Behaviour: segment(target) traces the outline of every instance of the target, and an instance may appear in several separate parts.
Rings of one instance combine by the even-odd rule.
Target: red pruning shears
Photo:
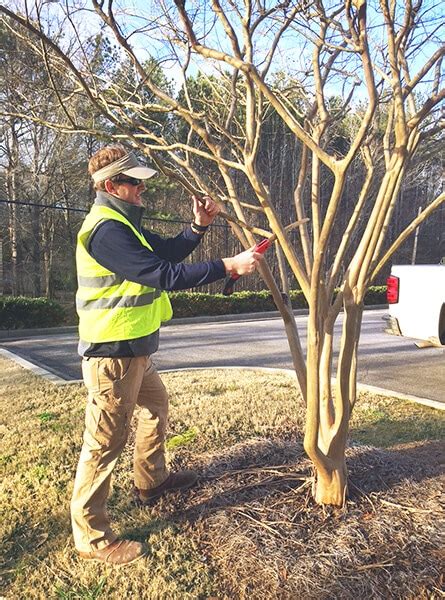
[[[232,294],[234,290],[233,289],[235,282],[242,276],[238,274],[233,274],[227,279],[222,292],[224,296],[228,296]],[[263,255],[273,242],[273,241],[276,236],[272,236],[271,238],[267,238],[263,240],[254,246],[254,251]]]

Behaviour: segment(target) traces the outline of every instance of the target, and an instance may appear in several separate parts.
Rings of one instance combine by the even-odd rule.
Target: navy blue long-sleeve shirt
[[[225,277],[225,268],[222,260],[209,261],[190,264],[185,264],[181,262],[196,248],[200,241],[201,236],[193,232],[190,227],[174,238],[165,239],[145,229],[141,229],[142,234],[153,249],[153,252],[142,246],[129,227],[118,221],[106,220],[96,229],[89,242],[89,251],[95,260],[104,267],[128,280],[158,289],[170,291],[187,289],[211,283]]]
[[[122,223],[111,219],[101,222],[92,233],[88,242],[88,251],[97,262],[114,273],[128,280],[158,289],[170,291],[186,289],[211,283],[225,277],[225,268],[222,259],[188,264],[181,263],[197,247],[203,237],[193,232],[190,226],[174,238],[165,239],[141,227],[143,208],[129,204],[104,192],[98,192],[95,202],[118,211],[126,217],[137,230],[141,232],[154,251],[144,248],[129,227]],[[159,341],[159,331],[153,334],[132,340],[101,343],[90,343],[80,340],[78,353],[85,357],[125,357],[152,354],[157,350]]]

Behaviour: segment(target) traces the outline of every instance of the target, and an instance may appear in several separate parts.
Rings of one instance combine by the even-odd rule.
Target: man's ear
[[[105,180],[104,185],[106,192],[110,193],[110,194],[114,192],[115,190],[115,188],[113,183],[110,179],[106,179],[108,180]]]

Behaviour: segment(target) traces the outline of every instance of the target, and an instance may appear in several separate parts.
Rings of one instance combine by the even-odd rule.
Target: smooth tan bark
[[[336,506],[341,507],[344,505],[347,494],[347,469],[344,456],[339,455],[337,459],[332,461],[332,467],[328,470],[317,470],[314,493],[314,498],[316,503]]]

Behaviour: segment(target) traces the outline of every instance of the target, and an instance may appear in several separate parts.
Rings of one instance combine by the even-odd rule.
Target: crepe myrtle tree
[[[125,1],[93,0],[82,8],[68,2],[43,7],[0,7],[6,26],[29,42],[47,70],[61,108],[57,117],[45,121],[48,126],[67,132],[87,131],[100,137],[104,135],[101,123],[108,122],[108,139],[120,139],[149,156],[165,174],[182,183],[189,191],[211,193],[223,206],[223,214],[246,249],[263,237],[276,236],[276,244],[309,303],[307,351],[304,355],[291,308],[263,259],[259,269],[283,318],[295,370],[307,410],[304,446],[315,467],[314,494],[315,502],[343,506],[347,492],[347,471],[345,459],[350,417],[357,398],[357,353],[365,294],[376,276],[411,232],[445,200],[438,181],[425,209],[402,231],[396,232],[389,245],[388,234],[407,170],[431,159],[444,139],[439,105],[445,94],[442,71],[444,28],[439,6],[429,1],[393,0],[286,1],[234,0],[159,1],[149,14]],[[277,199],[259,167],[262,125],[273,111],[293,134],[299,150],[292,202],[295,218],[284,224],[277,209]],[[90,40],[82,37],[78,15],[94,8],[96,20],[90,16],[88,30],[107,31],[132,64],[131,78],[97,75],[87,49]],[[182,82],[179,94],[156,83],[154,64]],[[334,324],[342,311],[343,320],[339,354],[335,370],[333,359]],[[38,106],[24,105],[13,113],[17,117],[43,121]],[[76,109],[80,96],[98,118],[86,120]],[[362,178],[355,177],[353,189],[346,185],[353,165],[361,168]],[[206,84],[197,92],[197,69]],[[334,143],[342,123],[341,144]]]

